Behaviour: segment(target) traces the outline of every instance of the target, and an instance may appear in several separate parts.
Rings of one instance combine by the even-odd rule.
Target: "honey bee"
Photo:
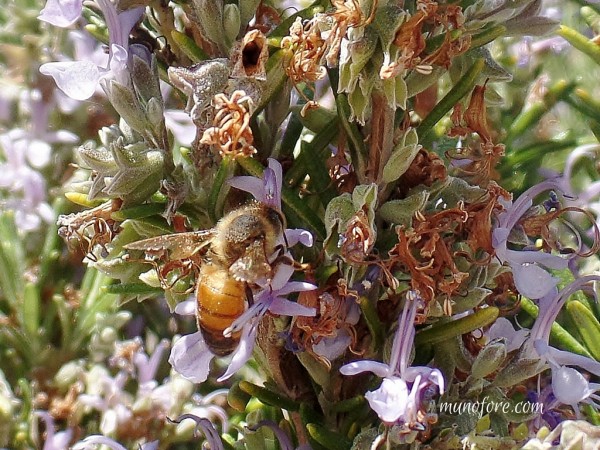
[[[221,219],[213,229],[159,236],[132,243],[124,247],[129,250],[143,250],[149,255],[167,255],[168,260],[198,260],[200,269],[196,284],[197,316],[198,327],[201,332],[208,347],[217,356],[229,355],[238,345],[240,338],[240,331],[227,337],[222,334],[246,309],[247,305],[252,303],[252,290],[260,280],[271,280],[279,256],[283,255],[285,247],[281,242],[285,226],[285,219],[281,212],[265,204],[258,202],[252,202],[230,212]]]

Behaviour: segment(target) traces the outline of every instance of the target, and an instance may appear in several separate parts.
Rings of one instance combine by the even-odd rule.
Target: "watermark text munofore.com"
[[[485,397],[482,401],[448,402],[440,402],[438,412],[442,414],[459,415],[467,413],[471,415],[478,414],[480,418],[493,412],[506,414],[510,413],[521,414],[543,414],[543,403],[523,401],[515,403],[505,401],[497,402]]]

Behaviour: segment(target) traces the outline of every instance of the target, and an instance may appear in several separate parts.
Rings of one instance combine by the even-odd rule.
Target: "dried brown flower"
[[[463,205],[429,215],[417,214],[413,223],[413,228],[407,229],[397,227],[398,244],[390,250],[389,255],[388,267],[391,272],[394,265],[398,264],[411,275],[411,288],[419,293],[427,305],[439,295],[444,295],[447,299],[459,292],[462,282],[468,278],[468,273],[462,272],[457,266],[452,248],[457,236],[462,232],[463,226],[468,219],[468,214]]]
[[[348,316],[349,308],[349,302],[355,301],[355,296],[343,294],[343,289],[333,289],[329,292],[324,292],[319,295],[317,291],[301,292],[297,303],[317,309],[317,313],[315,317],[301,316],[296,317],[290,331],[292,341],[311,354],[329,368],[331,368],[331,362],[325,357],[316,353],[312,348],[324,339],[330,337],[336,337],[341,330],[345,330],[351,338],[350,351],[354,347],[356,340],[356,332]]]
[[[499,201],[500,198],[510,200],[510,194],[494,182],[490,182],[487,188],[487,194],[478,201],[465,205],[469,218],[465,224],[464,229],[467,235],[466,242],[473,251],[484,250],[488,255],[492,255],[494,251],[492,244],[492,218],[500,212],[503,208]]]
[[[213,103],[216,114],[213,121],[213,126],[205,130],[200,143],[212,145],[217,148],[221,156],[229,156],[234,158],[251,156],[257,151],[253,146],[253,136],[252,131],[249,125],[253,103],[251,99],[246,95],[244,91],[236,90],[229,99],[224,93],[217,94],[214,98]]]
[[[398,29],[393,43],[400,49],[400,55],[396,60],[382,67],[380,73],[381,79],[387,79],[399,75],[407,69],[415,69],[419,72],[426,74],[431,72],[433,66],[449,67],[453,58],[469,49],[471,41],[470,35],[465,34],[455,37],[452,32],[464,26],[464,18],[461,7],[457,5],[440,5],[436,2],[431,0],[419,0],[417,4],[417,11],[405,22]],[[439,47],[430,54],[426,54],[426,34],[439,33],[440,28],[445,33],[444,39]]]
[[[475,87],[468,106],[463,114],[461,104],[456,105],[451,116],[454,126],[449,132],[449,136],[467,136],[471,133],[475,133],[480,139],[480,145],[468,146],[459,153],[448,154],[449,158],[457,160],[470,160],[465,164],[461,165],[459,170],[472,182],[485,188],[490,181],[499,178],[495,168],[500,159],[504,154],[505,148],[503,144],[494,144],[493,140],[494,134],[488,124],[486,106],[484,97],[486,84]]]
[[[282,39],[281,43],[281,47],[290,53],[286,67],[286,73],[291,80],[295,84],[302,82],[314,82],[324,77],[326,72],[322,62],[326,49],[326,44],[324,39],[322,39],[320,32],[314,19],[305,23],[298,17],[290,28],[290,34]]]
[[[420,149],[416,156],[407,170],[399,179],[398,187],[401,191],[401,197],[405,196],[411,188],[421,185],[430,186],[436,181],[441,181],[447,179],[447,171],[443,161],[434,153],[424,149]]]
[[[328,158],[326,162],[330,178],[334,182],[338,192],[341,193],[346,192],[351,193],[359,182],[352,166],[347,159],[343,151],[339,147],[337,153]]]
[[[370,254],[374,246],[376,237],[370,223],[365,210],[366,206],[362,209],[358,210],[348,222],[345,231],[342,236],[341,253],[342,257],[347,261],[353,263],[359,263],[364,261]]]
[[[71,251],[79,250],[82,253],[90,260],[95,262],[99,259],[95,252],[99,249],[104,253],[108,253],[107,245],[111,243],[116,234],[120,231],[120,227],[119,223],[112,219],[111,214],[119,209],[122,202],[119,200],[113,200],[102,204],[94,208],[77,213],[59,216],[57,223],[58,225],[58,233],[66,242]]]
[[[377,6],[377,0],[374,1],[369,16],[366,18],[358,0],[332,0],[331,2],[335,9],[335,11],[328,13],[327,17],[330,21],[331,29],[326,39],[328,50],[325,58],[329,66],[333,67],[337,66],[342,39],[346,36],[348,29],[352,27],[355,28],[366,26],[373,20],[375,11]]]

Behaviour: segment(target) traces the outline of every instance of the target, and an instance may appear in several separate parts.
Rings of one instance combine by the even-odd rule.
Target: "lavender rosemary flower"
[[[142,15],[145,8],[140,7],[124,11],[119,13],[115,4],[108,0],[96,0],[103,13],[109,33],[109,52],[102,65],[88,60],[53,62],[47,63],[40,66],[40,73],[53,77],[58,87],[69,97],[79,100],[86,100],[92,96],[101,80],[107,78],[114,78],[118,81],[126,81],[122,84],[127,85],[127,64],[129,57],[129,34],[132,28]]]
[[[409,360],[415,334],[414,322],[417,310],[420,304],[420,297],[413,291],[409,291],[406,296],[406,303],[399,319],[399,325],[394,338],[389,364],[368,360],[357,361],[345,365],[340,368],[340,372],[345,375],[353,375],[364,372],[371,372],[384,379],[379,388],[373,391],[369,391],[365,395],[371,407],[386,424],[398,424],[410,427],[424,420],[423,395],[432,386],[437,386],[441,394],[444,392],[444,380],[440,370],[427,367],[409,367]]]
[[[542,267],[559,270],[567,268],[569,259],[541,251],[525,249],[521,250],[514,250],[508,249],[508,239],[511,232],[518,222],[532,205],[535,197],[542,192],[553,189],[561,192],[562,184],[554,180],[547,180],[528,189],[515,201],[506,205],[505,211],[499,214],[496,228],[492,231],[492,243],[496,252],[496,256],[502,263],[506,263],[511,267],[516,287],[521,294],[532,299],[538,299],[544,297],[559,281]]]

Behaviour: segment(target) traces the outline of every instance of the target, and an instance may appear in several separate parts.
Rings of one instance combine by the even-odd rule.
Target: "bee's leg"
[[[292,266],[296,270],[306,270],[311,266],[306,263],[301,263],[293,259],[291,256],[280,253],[276,257],[271,264],[271,266],[275,267],[279,264],[283,264]]]
[[[253,305],[254,303],[253,291],[252,290],[248,284],[246,283],[245,289],[246,295],[246,300],[248,301],[248,305],[249,307]]]

